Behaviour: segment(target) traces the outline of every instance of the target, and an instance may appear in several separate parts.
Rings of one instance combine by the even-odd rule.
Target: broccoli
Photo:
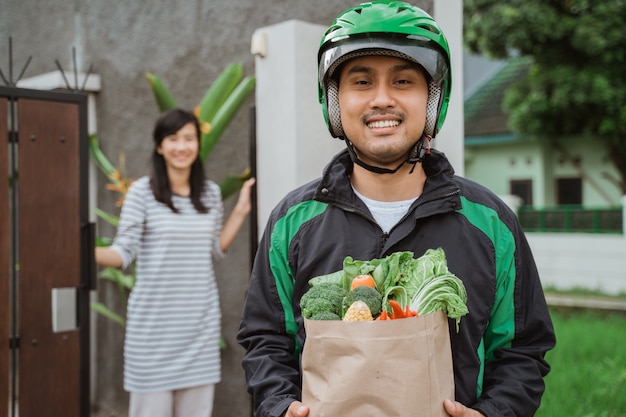
[[[341,319],[337,314],[330,312],[326,311],[322,311],[322,312],[316,314],[311,317],[311,320],[341,320]]]
[[[325,312],[329,312],[341,317],[342,311],[342,301],[346,295],[346,290],[339,286],[333,283],[321,283],[310,288],[300,299],[300,306],[304,317],[310,319],[319,313]]]
[[[355,301],[363,301],[369,308],[373,317],[377,317],[382,312],[382,296],[376,289],[365,286],[359,286],[347,293],[342,302],[342,316]]]

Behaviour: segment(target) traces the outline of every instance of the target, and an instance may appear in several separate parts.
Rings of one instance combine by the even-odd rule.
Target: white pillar
[[[626,240],[626,195],[622,196],[622,222],[623,236]]]
[[[464,112],[463,89],[463,7],[462,0],[434,0],[434,17],[437,22],[444,32],[448,41],[451,55],[452,77],[452,90],[446,120],[435,141],[434,147],[444,152],[449,159],[458,175],[464,176]]]
[[[337,152],[344,147],[344,142],[331,137],[326,127],[318,100],[317,79],[317,52],[325,27],[295,20],[291,20],[271,26],[257,29],[252,36],[251,50],[255,55],[256,93],[257,206],[259,237],[263,231],[271,210],[292,189],[320,176],[324,167]]]

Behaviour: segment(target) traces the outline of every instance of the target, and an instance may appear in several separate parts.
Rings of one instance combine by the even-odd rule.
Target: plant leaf
[[[221,181],[219,185],[221,190],[222,200],[225,200],[232,195],[238,191],[242,186],[245,181],[251,177],[251,170],[248,166],[241,174],[237,176],[228,176]]]
[[[116,169],[106,156],[102,151],[99,145],[99,141],[97,135],[91,134],[89,137],[89,151],[92,158],[101,171],[109,177],[115,173]]]
[[[226,67],[206,92],[199,105],[199,110],[197,116],[199,120],[213,124],[213,119],[220,108],[242,79],[243,75],[243,68],[241,63],[232,63]]]
[[[153,74],[148,72],[146,76],[156,101],[158,107],[161,112],[167,110],[172,109],[178,107],[175,100],[169,91],[160,78]]]
[[[104,220],[108,223],[116,227],[118,227],[119,222],[119,218],[116,216],[110,214],[98,208],[94,208],[94,211],[96,215]]]
[[[243,79],[219,109],[211,123],[212,126],[210,132],[202,135],[200,155],[204,161],[212,149],[219,139],[225,129],[231,121],[249,94],[254,90],[256,79],[253,75]]]
[[[123,273],[123,272],[118,269],[110,267],[106,267],[108,268],[103,269],[99,276],[102,280],[103,279],[111,281],[115,283],[123,288],[130,290],[134,287],[134,283],[135,279],[133,275]]]
[[[105,247],[110,246],[111,242],[112,244],[112,239],[107,237],[96,236],[95,239],[95,246],[98,247]]]
[[[107,307],[103,304],[99,302],[91,302],[90,305],[91,309],[104,316],[114,321],[124,327],[126,324],[124,318],[112,311]]]

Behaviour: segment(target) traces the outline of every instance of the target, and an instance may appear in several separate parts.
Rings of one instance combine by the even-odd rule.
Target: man
[[[336,156],[325,169],[322,177],[289,193],[271,214],[257,253],[238,338],[246,352],[243,363],[256,417],[267,416],[305,417],[309,408],[301,402],[300,356],[305,337],[299,301],[312,277],[340,270],[345,256],[363,260],[385,257],[394,252],[408,250],[420,257],[428,248],[444,248],[450,271],[463,280],[467,290],[469,314],[464,317],[458,334],[454,324],[450,326],[455,382],[455,399],[445,400],[444,407],[451,416],[532,416],[538,407],[544,390],[543,377],[550,371],[543,355],[556,344],[553,329],[532,254],[514,213],[490,191],[456,175],[444,155],[429,146],[445,119],[451,84],[448,42],[434,20],[422,10],[402,2],[373,1],[343,12],[325,33],[318,54],[320,100],[330,133],[346,142],[347,149]]]

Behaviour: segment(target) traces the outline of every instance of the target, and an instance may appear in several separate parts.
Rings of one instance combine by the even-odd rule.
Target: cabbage
[[[352,279],[359,275],[368,274],[374,278],[376,288],[383,296],[383,303],[386,309],[388,299],[396,300],[403,308],[407,307],[421,315],[429,314],[438,311],[444,311],[449,318],[456,320],[457,332],[461,317],[467,314],[467,295],[463,282],[448,270],[446,256],[442,248],[428,250],[420,258],[414,258],[414,253],[409,251],[395,252],[384,258],[366,261],[356,260],[349,256],[344,259],[342,270],[310,279],[309,284],[313,286],[323,282],[332,282],[341,286],[346,290],[350,289]]]

